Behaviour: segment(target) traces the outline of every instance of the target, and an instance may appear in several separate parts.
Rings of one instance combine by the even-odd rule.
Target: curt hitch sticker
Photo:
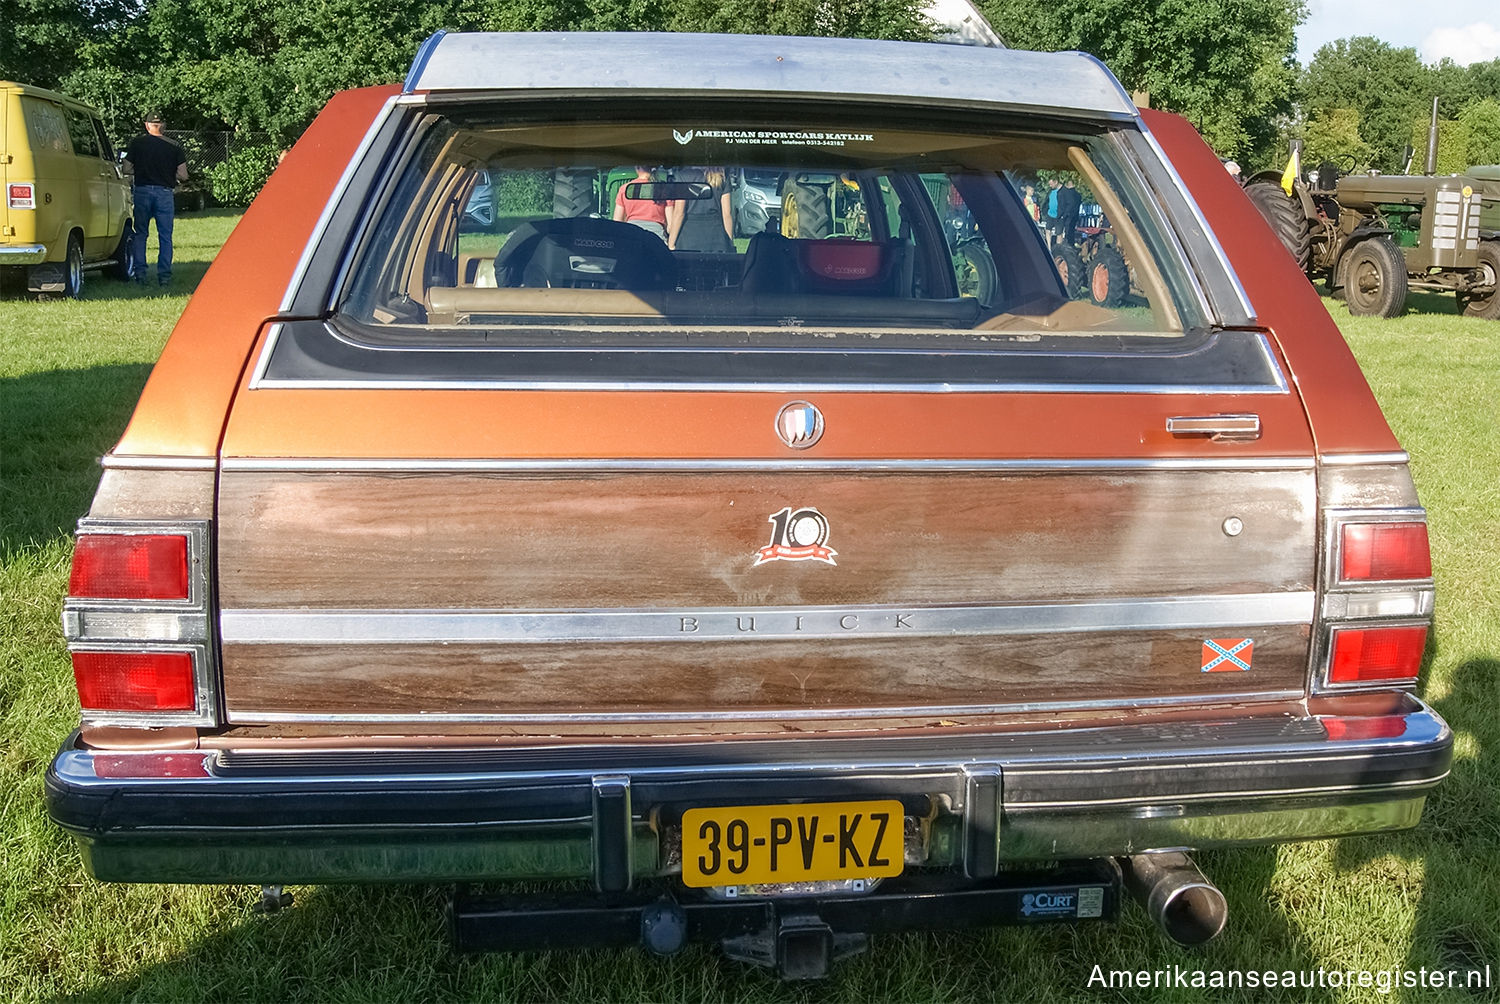
[[[1203,643],[1201,672],[1247,671],[1251,669],[1253,650],[1253,638],[1238,638],[1236,639],[1205,639]]]
[[[836,551],[827,545],[829,526],[828,519],[815,508],[804,508],[793,511],[789,506],[767,517],[773,527],[770,543],[757,551],[753,567],[772,561],[781,560],[794,561],[815,560],[836,566]]]

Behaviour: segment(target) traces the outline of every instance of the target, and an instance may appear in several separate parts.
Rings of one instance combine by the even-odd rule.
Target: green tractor
[[[1500,204],[1500,186],[1465,175],[1438,176],[1432,173],[1435,156],[1435,128],[1429,144],[1427,175],[1342,174],[1336,165],[1321,164],[1311,179],[1298,171],[1299,150],[1283,175],[1267,171],[1248,178],[1244,190],[1310,279],[1322,279],[1331,294],[1344,297],[1352,315],[1390,317],[1402,312],[1409,289],[1454,293],[1464,315],[1500,320],[1500,233],[1482,227],[1481,213]]]

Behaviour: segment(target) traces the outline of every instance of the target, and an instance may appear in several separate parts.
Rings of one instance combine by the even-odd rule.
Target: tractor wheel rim
[[[1091,291],[1095,300],[1101,302],[1107,298],[1109,293],[1109,274],[1108,269],[1103,263],[1094,267],[1091,279]]]

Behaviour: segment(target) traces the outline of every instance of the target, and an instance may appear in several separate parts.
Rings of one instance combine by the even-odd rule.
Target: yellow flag
[[[1300,151],[1294,149],[1283,173],[1281,180],[1281,186],[1288,196],[1293,195],[1293,185],[1300,172]]]

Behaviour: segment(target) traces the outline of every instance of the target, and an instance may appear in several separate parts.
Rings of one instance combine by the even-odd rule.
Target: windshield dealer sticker
[[[800,130],[708,129],[680,130],[674,128],[671,132],[678,145],[686,145],[696,140],[719,140],[729,145],[811,146],[826,147],[842,147],[855,143],[872,143],[876,141],[873,134],[861,132],[808,131]]]
[[[796,561],[815,560],[836,566],[836,551],[827,545],[829,530],[828,520],[816,508],[804,508],[793,511],[790,507],[786,507],[767,518],[773,527],[770,543],[757,551],[753,567],[777,560]]]
[[[1253,638],[1236,638],[1234,639],[1207,639],[1203,640],[1201,672],[1247,671],[1251,669],[1253,649]]]

